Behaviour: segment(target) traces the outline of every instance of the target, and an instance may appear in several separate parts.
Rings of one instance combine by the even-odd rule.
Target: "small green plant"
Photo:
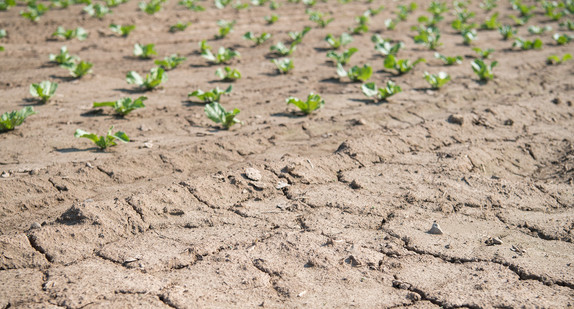
[[[53,37],[62,38],[66,40],[70,40],[74,38],[76,38],[81,41],[87,39],[88,35],[88,34],[84,28],[80,27],[73,29],[67,30],[63,27],[59,26],[56,31],[52,34]]]
[[[0,39],[4,39],[3,38],[7,37],[7,33],[5,29],[0,29]]]
[[[285,59],[275,60],[277,59],[272,59],[271,62],[275,64],[280,74],[286,74],[289,73],[293,68],[294,70],[294,65],[292,60],[287,58],[283,58]]]
[[[158,12],[162,9],[162,4],[167,1],[165,0],[151,0],[147,3],[143,1],[138,4],[138,6],[140,10],[150,15],[153,15]]]
[[[29,90],[30,94],[34,97],[38,97],[42,103],[47,103],[54,94],[58,86],[58,84],[54,82],[47,81],[43,81],[38,84],[31,84]]]
[[[512,19],[514,22],[516,26],[522,26],[526,24],[533,15],[528,15],[517,17],[513,15],[509,15],[508,17]]]
[[[402,91],[401,87],[397,85],[392,81],[388,80],[384,88],[378,88],[374,82],[367,83],[362,85],[361,88],[362,91],[367,97],[372,98],[376,102],[380,101],[385,100],[389,97],[401,92]]]
[[[68,51],[66,46],[62,46],[64,47],[61,47],[60,52],[59,54],[50,54],[49,57],[49,61],[54,62],[65,67],[71,66],[77,59],[77,57],[70,55]]]
[[[257,46],[262,44],[266,41],[271,38],[271,34],[264,32],[260,35],[258,36],[254,35],[252,31],[245,33],[243,37],[244,39],[249,40],[255,43]]]
[[[437,53],[435,53],[435,58],[442,60],[444,64],[450,66],[450,65],[461,64],[463,59],[463,57],[461,56],[452,56],[454,57],[449,56],[445,56],[441,54]]]
[[[552,30],[552,27],[550,26],[544,26],[544,27],[532,25],[528,27],[528,32],[532,34],[539,35]]]
[[[290,97],[286,99],[286,104],[292,104],[299,108],[305,115],[309,115],[314,111],[324,106],[325,102],[319,94],[310,93],[308,96],[306,102],[294,97]]]
[[[288,48],[284,43],[280,42],[279,42],[270,47],[270,51],[275,53],[280,56],[287,56],[292,54],[296,49],[296,44],[290,44]]]
[[[217,53],[213,54],[209,49],[204,50],[201,54],[201,56],[210,61],[216,64],[226,63],[230,62],[233,58],[240,57],[240,53],[237,51],[220,47]]]
[[[434,27],[428,27],[420,30],[417,36],[413,37],[416,44],[421,44],[425,46],[431,50],[435,50],[443,44],[439,42],[440,38],[440,32],[438,28]]]
[[[412,63],[411,63],[409,59],[397,59],[394,55],[390,54],[392,55],[388,55],[384,61],[384,67],[388,69],[392,69],[396,70],[399,75],[405,74],[411,71],[418,64],[422,62],[426,62],[427,61],[423,58],[419,58]]]
[[[527,40],[525,40],[521,38],[516,38],[513,44],[513,47],[517,47],[523,50],[540,49],[542,49],[543,45],[543,42],[538,38],[533,41]]]
[[[553,38],[558,45],[565,45],[571,42],[574,38],[574,36],[566,35],[568,34],[563,34],[555,33],[553,36]]]
[[[188,97],[196,97],[206,103],[216,102],[220,102],[221,96],[230,94],[232,90],[232,86],[230,85],[227,89],[223,90],[218,87],[215,88],[210,91],[206,92],[205,92],[200,89],[199,89],[188,94]]]
[[[74,135],[77,138],[86,138],[90,140],[96,144],[101,150],[105,150],[109,147],[117,145],[116,140],[124,142],[129,142],[130,140],[128,136],[122,131],[118,131],[112,135],[113,125],[108,131],[108,133],[104,136],[99,136],[95,134],[90,133],[80,129],[77,129]]]
[[[217,24],[219,28],[218,33],[215,37],[219,39],[225,38],[228,34],[232,32],[235,24],[236,24],[236,21],[234,20],[230,22],[225,20],[219,20],[218,19]]]
[[[27,6],[27,10],[25,11],[20,11],[20,15],[25,18],[28,19],[33,22],[37,22],[41,16],[45,14],[49,9],[48,7],[40,3],[30,2]]]
[[[155,44],[147,44],[145,45],[137,43],[134,46],[133,55],[141,59],[151,59],[153,55],[157,55],[157,53],[155,49]]]
[[[203,56],[204,53],[207,54],[207,51],[212,51],[212,48],[209,44],[208,46],[207,40],[203,40],[199,42],[200,52]]]
[[[179,21],[174,25],[170,26],[169,31],[169,32],[173,33],[178,32],[185,31],[190,24],[191,26],[191,22],[185,22],[187,23],[179,22]]]
[[[309,20],[315,22],[320,28],[324,28],[330,23],[335,20],[333,19],[335,18],[326,18],[326,16],[324,13],[317,11],[308,11],[309,16]]]
[[[215,73],[216,76],[220,78],[224,81],[233,82],[241,78],[241,74],[237,69],[233,69],[229,67],[226,67],[222,68],[218,68]]]
[[[404,45],[405,44],[401,42],[395,43],[397,44],[392,44],[390,40],[383,39],[378,35],[376,34],[371,37],[371,41],[375,43],[374,49],[379,52],[384,56],[390,55],[391,54],[396,55],[399,51]]]
[[[385,7],[381,5],[377,8],[374,9],[372,8],[367,9],[363,14],[363,16],[375,16],[382,12],[385,8]]]
[[[497,7],[497,1],[499,0],[484,0],[479,6],[481,8],[486,11],[490,11]]]
[[[208,118],[216,123],[220,124],[225,129],[229,129],[233,125],[237,123],[241,123],[242,122],[235,117],[240,113],[240,110],[236,108],[231,111],[227,111],[217,102],[212,102],[205,106],[204,110]]]
[[[16,0],[0,0],[0,11],[6,11],[11,7],[17,6],[16,5]]]
[[[568,53],[566,54],[565,54],[561,57],[560,57],[556,55],[552,55],[547,58],[547,64],[551,65],[555,64],[558,65],[563,63],[567,61],[572,59],[572,55]]]
[[[0,116],[0,132],[4,132],[12,130],[17,126],[21,125],[25,120],[29,116],[36,114],[33,107],[28,106],[21,109],[23,110],[18,111],[6,112]]]
[[[214,0],[214,3],[217,9],[222,9],[231,4],[231,0]]]
[[[116,7],[120,5],[121,4],[126,3],[130,0],[105,0],[106,5],[109,7]],[[63,0],[58,0],[61,1]],[[68,0],[64,0],[66,1]]]
[[[331,59],[337,64],[346,65],[350,60],[351,56],[357,52],[359,52],[357,48],[352,47],[339,54],[333,51],[329,51],[326,56]]]
[[[353,82],[364,82],[370,78],[373,72],[372,67],[366,64],[362,67],[356,66],[351,67],[348,72],[344,69],[340,62],[337,66],[337,73],[339,77],[348,77]]]
[[[566,20],[566,21],[559,24],[562,27],[564,27],[569,30],[572,31],[574,30],[574,22],[570,20]]]
[[[177,4],[185,6],[188,9],[192,11],[198,12],[205,11],[205,8],[197,3],[197,0],[182,0]]]
[[[499,63],[496,61],[492,62],[490,65],[486,64],[482,59],[475,59],[471,64],[471,66],[474,72],[479,78],[481,81],[485,82],[494,78],[494,73],[493,75],[492,69]]]
[[[98,3],[96,4],[90,4],[83,8],[83,11],[87,13],[87,14],[91,16],[99,19],[103,19],[105,16],[111,13],[111,10],[107,6],[103,4]]]
[[[499,33],[501,34],[504,40],[507,40],[514,37],[515,34],[516,36],[517,31],[515,28],[509,25],[503,25],[498,28]]]
[[[300,32],[296,31],[292,31],[288,32],[288,36],[290,37],[292,46],[293,45],[297,45],[300,44],[305,36],[311,29],[312,28],[307,26]]]
[[[434,16],[439,16],[449,11],[448,6],[446,2],[432,1],[431,2],[428,9],[426,10]]]
[[[399,11],[398,10],[397,15],[398,19],[402,21],[406,21],[409,15],[417,9],[418,5],[415,3],[413,2],[408,5],[398,5],[397,7]]]
[[[331,48],[335,49],[339,49],[339,48],[348,44],[352,42],[353,40],[352,36],[346,33],[342,33],[340,37],[336,37],[331,34],[329,34],[325,37],[325,41],[328,43]]]
[[[116,113],[123,117],[131,112],[136,109],[143,108],[145,107],[143,101],[147,100],[147,97],[141,96],[134,100],[130,98],[123,98],[116,101],[104,102],[93,102],[93,108],[102,107],[112,107]]]
[[[232,4],[232,8],[233,8],[238,11],[249,8],[249,4],[247,3],[243,3],[239,0],[236,0],[234,4]]]
[[[437,74],[429,74],[428,72],[424,72],[424,77],[426,81],[430,84],[432,89],[439,89],[444,85],[451,80],[451,78],[449,74],[445,72],[440,72]]]
[[[109,24],[111,25],[109,27],[111,31],[123,37],[127,37],[134,29],[135,31],[136,26],[132,24],[131,25],[127,25]]]
[[[350,31],[354,34],[361,34],[366,33],[370,30],[368,25],[370,21],[369,15],[362,15],[360,16],[355,18],[355,22],[356,21],[358,25],[355,27],[350,29]]]
[[[151,90],[159,86],[163,83],[167,81],[167,75],[164,69],[160,67],[156,67],[151,69],[149,74],[147,74],[144,80],[137,72],[133,71],[128,72],[126,76],[126,80],[128,84],[134,84],[146,90]]]
[[[498,29],[501,25],[501,24],[498,20],[499,13],[494,13],[491,17],[487,19],[481,24],[481,28],[487,30],[494,30]]]
[[[268,24],[272,24],[276,23],[279,19],[279,16],[277,14],[273,14],[269,16],[265,16],[264,19]]]
[[[472,29],[468,30],[463,30],[461,33],[461,34],[463,38],[463,44],[466,45],[471,45],[476,39],[477,41],[477,34],[476,30]]]
[[[476,47],[471,50],[475,51],[482,59],[488,59],[490,56],[495,50],[491,48],[485,49],[484,50],[478,47]]]
[[[154,63],[158,66],[162,67],[165,71],[168,71],[176,68],[178,65],[187,60],[187,58],[186,57],[182,57],[177,54],[173,54],[167,57],[166,57],[162,60],[155,60]]]
[[[93,64],[82,60],[83,61],[81,61],[77,63],[72,63],[68,65],[64,66],[64,67],[68,69],[72,77],[77,78],[81,78],[86,75],[92,72],[92,70]]]
[[[384,24],[387,30],[393,30],[395,29],[397,24],[398,24],[398,20],[392,19],[386,19],[384,22]]]

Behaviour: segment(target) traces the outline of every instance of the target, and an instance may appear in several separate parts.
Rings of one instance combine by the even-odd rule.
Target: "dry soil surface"
[[[309,307],[516,308],[561,308],[574,306],[574,106],[574,60],[560,65],[546,65],[547,56],[572,51],[572,45],[558,46],[551,37],[556,32],[573,34],[545,16],[540,4],[527,25],[517,28],[519,36],[531,40],[538,37],[545,43],[542,50],[518,51],[496,31],[478,30],[478,40],[468,47],[450,24],[454,19],[453,8],[438,25],[442,33],[440,54],[464,56],[461,65],[444,66],[431,50],[412,41],[418,16],[426,15],[427,1],[418,1],[420,7],[393,30],[387,30],[383,21],[396,16],[398,1],[319,2],[311,9],[329,13],[335,20],[323,29],[307,19],[305,4],[284,2],[273,12],[268,5],[237,11],[230,6],[219,11],[212,2],[199,2],[207,11],[194,13],[172,0],[153,16],[140,11],[136,0],[112,8],[113,13],[100,20],[81,13],[83,4],[48,11],[35,24],[19,16],[23,3],[0,14],[0,29],[6,29],[8,37],[0,40],[0,111],[5,112],[31,105],[38,111],[17,129],[0,135],[0,308],[256,307],[285,308]],[[335,65],[327,61],[325,35],[345,32],[366,9],[381,5],[387,8],[371,19],[368,33],[354,36],[353,46],[360,50],[351,59],[351,65],[371,64],[375,70],[371,80],[380,86],[392,78],[404,91],[376,105],[362,94],[360,84],[337,78]],[[203,103],[188,100],[189,91],[229,86],[214,75],[216,67],[198,54],[198,42],[204,38],[213,48],[229,47],[241,52],[241,58],[228,64],[244,75],[220,102],[226,108],[239,108],[242,124],[223,131],[205,116]],[[143,74],[154,66],[153,60],[139,60],[132,55],[134,43],[155,43],[159,59],[178,52],[188,60],[167,74],[169,79],[160,89],[143,93],[124,79],[130,69]],[[406,43],[398,58],[427,58],[411,72],[402,76],[383,68],[383,56],[374,49],[370,37],[374,34]],[[288,40],[288,31],[301,31],[305,25],[313,27],[292,55],[296,68],[289,74],[278,74],[270,59],[269,45]],[[100,152],[88,140],[73,138],[77,128],[102,134],[111,126],[130,135],[131,142]],[[71,80],[67,71],[47,61],[65,45],[72,54],[93,63],[93,75]],[[91,103],[147,95],[146,107],[120,119],[108,109],[94,112]],[[496,49],[488,62],[498,60],[494,81],[480,83],[469,65],[476,56],[471,47]],[[325,108],[305,117],[284,102],[290,96],[305,98],[311,91],[324,96]],[[28,93],[29,85],[46,79],[60,83],[55,96],[48,104],[39,104]],[[514,24],[508,15],[517,13],[505,0],[492,12],[484,12],[474,0],[469,9],[477,13],[471,21],[479,24],[496,11],[504,24]],[[90,33],[87,41],[53,39],[51,35],[59,25],[69,29],[81,26]],[[448,71],[453,80],[438,91],[429,89],[422,72]],[[234,31],[223,39],[215,40],[218,19],[237,20]],[[247,31],[272,33],[273,38],[259,47],[241,37]],[[127,38],[116,36],[107,27],[112,23],[137,25]],[[538,35],[528,34],[528,25],[553,26],[553,31]],[[167,30],[178,21],[192,23],[184,32],[171,33]],[[263,17],[275,13],[281,15],[278,22],[268,26]],[[427,233],[436,220],[444,234]]]

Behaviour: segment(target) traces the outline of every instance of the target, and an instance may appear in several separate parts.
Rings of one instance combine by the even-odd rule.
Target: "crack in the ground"
[[[139,206],[133,201],[132,197],[129,197],[125,199],[126,203],[131,206],[134,211],[139,215],[141,220],[145,223],[146,222],[145,217],[143,213],[143,209]]]
[[[159,294],[161,295],[157,295],[158,299],[163,303],[168,306],[172,308],[179,309],[179,307],[168,299],[164,294]]]
[[[36,236],[34,235],[26,235],[30,245],[33,249],[42,255],[48,262],[52,263],[53,261],[53,257],[48,254],[45,249],[40,246],[37,242]]]
[[[449,309],[461,308],[480,309],[481,307],[477,305],[471,304],[454,305],[450,305],[447,301],[442,301],[435,297],[430,296],[430,293],[426,292],[420,288],[415,287],[411,284],[406,282],[402,282],[398,280],[394,280],[391,287],[402,290],[407,290],[414,293],[418,294],[421,299],[416,301],[427,301],[442,308]]]
[[[253,266],[260,271],[268,275],[272,284],[272,287],[280,298],[288,298],[291,296],[290,295],[289,291],[278,285],[277,283],[282,276],[279,272],[273,271],[264,265],[265,261],[262,259],[258,258],[258,259],[253,260]]]

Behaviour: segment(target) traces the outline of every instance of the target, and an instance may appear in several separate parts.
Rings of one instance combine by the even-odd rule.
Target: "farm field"
[[[263,2],[228,3],[208,1],[164,1],[156,14],[143,12],[136,0],[110,7],[112,12],[99,18],[83,12],[86,2],[51,8],[34,23],[20,15],[28,9],[23,1],[0,12],[0,47],[0,114],[29,107],[36,111],[14,130],[0,133],[0,308],[350,308],[574,308],[574,60],[550,63],[547,58],[574,53],[573,13],[562,7],[551,12],[566,12],[553,20],[541,1],[449,1],[436,26],[441,34],[436,47],[414,42],[429,27],[431,1],[391,1]],[[204,99],[188,95],[196,90],[227,89],[218,101],[225,110],[239,109],[238,122],[228,129],[206,117]],[[149,91],[125,80],[132,70],[144,78],[159,59],[176,54],[187,59],[165,73],[168,79]],[[103,135],[111,127],[128,135],[130,141],[102,150],[88,139],[74,137],[77,129]],[[66,65],[77,68],[80,60],[92,63],[91,72],[75,79],[68,69],[49,60],[64,47],[76,59]],[[142,98],[145,107],[119,117],[109,106],[93,107],[93,103]],[[240,54],[225,64],[215,64],[199,52],[202,39],[216,52],[223,46]],[[383,89],[390,80],[402,89],[380,101],[364,95],[363,84],[370,82]],[[307,115],[285,100],[292,97],[304,100],[312,93],[320,95],[325,105]],[[482,58],[473,48],[494,49],[484,63],[492,66],[493,79],[481,80],[471,65]],[[30,94],[30,85],[44,81],[59,83],[53,95],[45,104]],[[423,60],[404,74],[385,66],[389,58]],[[369,64],[373,73],[362,82],[337,74]],[[65,29],[85,28],[87,39],[53,37],[60,25]],[[424,79],[424,73],[448,73],[450,80],[436,90]],[[343,32],[352,36],[352,42],[333,50],[324,38],[329,34],[339,38]],[[157,53],[146,60],[134,55],[134,44],[153,44]],[[339,53],[356,47],[348,63],[338,67],[329,52]],[[216,69],[237,69],[242,77],[232,82],[215,75]],[[294,69],[283,75],[271,60],[292,59]],[[278,42],[297,47],[284,57],[269,49]],[[110,24],[136,26],[126,37],[111,31]],[[272,35],[261,44],[242,38],[246,32]],[[497,28],[508,24],[517,32],[506,41]],[[434,54],[461,58],[459,64],[447,65]],[[325,27],[309,19],[313,12],[324,12]],[[235,21],[229,34],[218,26],[218,20]],[[481,26],[497,13],[492,31]],[[293,32],[300,32],[299,40],[291,45]],[[265,20],[273,14],[279,15],[274,24]],[[194,5],[205,7],[205,12],[188,9]],[[490,11],[483,6],[488,2],[498,4]],[[574,9],[573,1],[558,1]],[[182,29],[170,31],[180,21]]]

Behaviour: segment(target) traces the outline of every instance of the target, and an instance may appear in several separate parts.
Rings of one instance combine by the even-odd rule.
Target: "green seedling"
[[[543,42],[539,39],[538,38],[533,41],[527,40],[525,40],[521,38],[516,38],[513,44],[513,47],[517,47],[523,50],[540,49],[542,49],[543,45]]]
[[[77,78],[81,78],[86,75],[92,72],[92,70],[93,64],[89,62],[83,61],[78,62],[80,63],[73,63],[65,65],[61,65],[64,67],[68,69],[72,77]]]
[[[486,11],[490,11],[497,7],[497,1],[499,0],[484,0],[479,6],[481,8]]]
[[[29,2],[26,11],[20,11],[20,15],[25,18],[28,19],[33,22],[37,22],[41,16],[45,14],[49,9],[48,7],[42,4],[38,4],[34,2]]]
[[[117,145],[116,140],[121,141],[125,143],[130,141],[129,137],[122,131],[118,131],[112,135],[113,125],[108,131],[107,135],[103,136],[99,136],[95,134],[90,133],[80,129],[77,129],[74,135],[77,138],[86,138],[90,140],[96,144],[101,150],[105,150],[109,147]]]
[[[403,42],[399,42],[395,44],[391,44],[391,42],[387,40],[383,40],[382,42],[375,43],[374,49],[379,52],[384,56],[391,55],[396,55],[399,51],[402,47],[403,48],[404,44]]]
[[[123,37],[127,37],[135,28],[136,26],[132,24],[133,25],[124,25],[110,24],[109,28],[110,28],[111,31]]]
[[[241,112],[236,108],[231,111],[227,111],[217,102],[213,102],[206,105],[204,109],[205,113],[206,113],[207,117],[216,123],[220,124],[225,129],[229,129],[233,125],[237,123],[241,123],[241,121],[234,117]]]
[[[268,24],[272,24],[276,23],[279,19],[279,16],[277,14],[273,14],[269,16],[265,16],[264,19]]]
[[[151,90],[159,86],[163,83],[167,81],[167,75],[164,69],[160,67],[156,67],[151,69],[149,74],[147,74],[144,80],[137,72],[133,71],[128,72],[126,76],[126,80],[128,84],[134,84],[146,90]]]
[[[543,26],[545,27],[535,26],[533,25],[528,27],[528,32],[532,34],[539,35],[552,30],[552,27],[550,26]]]
[[[153,55],[157,55],[157,53],[155,49],[155,44],[147,44],[145,45],[137,43],[134,46],[133,55],[141,59],[151,59]]]
[[[434,27],[429,27],[424,29],[420,29],[419,34],[413,38],[416,44],[420,44],[425,46],[431,50],[435,50],[443,44],[439,42],[440,38],[440,32],[438,28]]]
[[[216,76],[220,78],[224,81],[231,82],[233,82],[241,78],[241,74],[237,69],[233,69],[229,67],[225,67],[223,68],[218,68],[215,73]]]
[[[551,65],[555,64],[558,65],[563,63],[567,61],[572,59],[572,55],[568,53],[566,54],[565,54],[561,57],[560,57],[556,55],[552,55],[547,58],[547,64]]]
[[[83,11],[87,13],[89,15],[93,17],[95,17],[99,19],[102,19],[107,15],[111,13],[111,10],[106,5],[97,3],[98,4],[90,4],[83,8]]]
[[[331,59],[337,64],[346,65],[350,60],[351,56],[357,52],[359,52],[357,48],[352,47],[339,54],[333,51],[329,51],[326,56]]]
[[[148,2],[143,2],[143,1],[138,4],[138,6],[140,10],[150,15],[153,15],[158,12],[162,9],[162,4],[167,1],[165,0],[151,0]]]
[[[372,82],[364,84],[361,87],[362,92],[368,97],[373,99],[376,102],[380,101],[385,100],[389,97],[401,92],[402,91],[401,87],[397,85],[392,81],[388,80],[384,88],[379,88]]]
[[[451,78],[449,74],[445,72],[440,72],[437,74],[429,74],[428,72],[424,72],[424,77],[426,81],[430,84],[432,89],[439,89],[445,84],[451,80]]]
[[[59,54],[50,54],[49,57],[49,61],[54,62],[65,67],[68,67],[73,65],[73,64],[78,58],[72,55],[70,55],[68,51],[66,46],[62,46]]]
[[[106,5],[109,7],[116,7],[120,5],[121,4],[128,3],[126,2],[130,0],[105,0]],[[62,0],[58,0],[60,1]]]
[[[464,23],[461,21],[457,19],[451,23],[451,27],[461,33],[465,31],[473,30],[477,28],[479,26],[475,23]]]
[[[294,97],[290,97],[286,99],[286,104],[292,104],[299,108],[305,115],[309,115],[314,111],[324,106],[325,102],[319,94],[310,93],[308,96],[306,102]]]
[[[386,19],[384,22],[384,24],[387,30],[393,30],[395,29],[397,24],[398,24],[398,20],[392,19]]]
[[[285,59],[275,60],[277,59],[272,59],[271,62],[275,64],[280,74],[286,74],[289,73],[293,68],[294,70],[294,64],[292,60],[287,58],[283,58]]]
[[[493,75],[492,69],[499,63],[496,61],[492,62],[490,65],[486,64],[482,59],[475,59],[471,64],[471,66],[476,75],[478,76],[480,80],[485,82],[494,78],[494,73]]]
[[[47,103],[54,94],[58,86],[58,84],[54,82],[55,83],[48,81],[43,81],[38,84],[31,84],[29,90],[30,94],[34,97],[35,97],[39,98],[42,103]]]
[[[355,28],[351,28],[350,31],[354,34],[361,34],[366,33],[370,30],[368,25],[370,20],[369,16],[362,15],[360,16],[355,18],[356,23],[358,24]]]
[[[312,7],[315,6],[316,2],[316,0],[301,0],[302,3],[308,7]]]
[[[373,17],[377,15],[382,12],[385,8],[385,7],[381,5],[377,8],[374,9],[372,8],[367,9],[363,14],[363,16],[373,16]]]
[[[255,6],[263,6],[268,2],[270,1],[268,0],[251,0],[251,3]]]
[[[249,8],[249,4],[247,3],[243,3],[239,0],[237,0],[233,5],[232,3],[232,8],[233,8],[238,11]]]
[[[372,67],[366,64],[362,67],[356,66],[354,66],[347,72],[340,63],[338,64],[337,65],[337,73],[339,77],[349,77],[349,79],[353,82],[364,82],[370,78],[373,72]]]
[[[504,40],[507,40],[514,37],[515,34],[516,36],[517,31],[516,29],[509,25],[504,25],[498,28],[499,33],[502,35],[502,36]]]
[[[463,24],[467,23],[469,20],[475,16],[475,13],[467,10],[468,9],[457,9],[455,13],[456,20],[458,20]]]
[[[279,42],[270,47],[270,51],[275,53],[280,56],[287,56],[292,54],[296,49],[296,44],[290,44],[288,48],[284,43],[280,42]]]
[[[7,37],[7,33],[5,29],[0,29],[0,39],[4,39],[3,38]]]
[[[37,114],[32,107],[28,106],[21,109],[23,110],[18,111],[6,112],[0,116],[0,132],[4,132],[14,130],[16,126],[20,125],[24,122],[26,118],[32,115]]]
[[[0,0],[0,11],[6,11],[11,7],[13,7],[17,5],[16,0]]]
[[[209,44],[208,46],[207,40],[203,40],[199,42],[200,52],[202,54],[207,53],[207,51],[212,51],[212,48]]]
[[[214,0],[214,3],[217,9],[222,9],[231,4],[231,0]]]
[[[570,20],[566,20],[566,21],[559,24],[561,27],[565,27],[567,29],[571,31],[574,31],[574,22]],[[574,1],[573,2],[574,4]]]
[[[131,112],[136,109],[143,108],[145,107],[143,101],[147,100],[147,97],[141,96],[134,100],[130,98],[123,98],[116,101],[104,102],[93,102],[93,108],[104,107],[112,107],[116,113],[123,117]]]
[[[215,37],[219,39],[225,38],[228,34],[232,32],[235,24],[236,24],[236,21],[234,20],[230,22],[229,22],[225,20],[219,20],[218,19],[217,24],[219,28],[218,33]]]
[[[191,25],[191,22],[184,23],[182,22],[178,22],[177,24],[170,26],[169,31],[169,32],[173,33],[178,32],[185,31],[188,26]]]
[[[422,62],[426,62],[427,61],[423,58],[419,58],[412,63],[411,63],[409,59],[397,59],[394,55],[390,54],[392,55],[388,55],[384,61],[384,67],[388,69],[393,69],[397,71],[397,73],[401,75],[410,72],[417,64]]]
[[[495,30],[502,26],[500,22],[498,20],[499,13],[494,13],[491,17],[485,20],[484,23],[481,24],[481,28],[487,30]]]
[[[426,27],[437,27],[438,23],[444,19],[445,18],[441,15],[434,15],[430,17],[430,18],[426,16],[421,16],[417,19],[418,23],[423,25]]]
[[[461,34],[463,38],[463,44],[466,45],[471,45],[476,39],[477,41],[477,34],[476,30],[472,29],[468,30],[463,30]]]
[[[309,20],[315,22],[320,28],[324,28],[330,23],[335,20],[333,19],[335,18],[326,18],[326,16],[324,13],[317,11],[308,11],[309,16]]]
[[[196,97],[200,100],[206,103],[216,102],[220,102],[221,96],[230,94],[232,90],[232,86],[230,85],[227,89],[223,90],[218,87],[215,88],[210,91],[206,92],[204,92],[200,89],[199,89],[188,94],[188,97]]]
[[[325,41],[328,43],[331,48],[335,49],[339,49],[339,48],[348,44],[352,42],[353,40],[352,36],[346,33],[342,33],[340,37],[336,37],[331,34],[329,34],[325,37]]]
[[[240,57],[240,53],[237,51],[220,47],[217,53],[213,54],[209,49],[204,50],[201,54],[201,56],[210,61],[216,64],[226,63],[230,62],[233,58]]]
[[[64,9],[68,8],[70,6],[71,2],[70,0],[51,0],[50,7],[51,9],[55,8]]]
[[[293,45],[297,45],[300,44],[305,36],[311,29],[311,27],[306,26],[301,32],[293,31],[288,32],[288,36],[290,37],[292,46]]]
[[[51,35],[54,37],[61,38],[66,40],[70,40],[74,38],[76,38],[81,41],[87,39],[88,35],[88,34],[84,28],[80,27],[73,29],[67,30],[63,27],[59,26],[56,31]]]
[[[574,38],[574,36],[566,35],[568,34],[563,34],[555,33],[553,36],[553,38],[558,45],[565,45],[571,42]]]
[[[521,17],[522,16],[532,16],[533,14],[533,12],[531,12],[537,8],[536,5],[533,5],[529,6],[521,3],[521,1],[517,1],[512,4],[514,10],[520,11],[519,12]]]
[[[167,57],[166,57],[162,60],[155,60],[154,63],[158,66],[162,67],[165,71],[168,71],[176,68],[178,65],[187,60],[187,58],[185,57],[181,57],[177,54],[173,54]]]
[[[399,11],[397,12],[397,16],[399,20],[404,21],[406,21],[410,13],[414,12],[418,6],[416,3],[413,2],[408,5],[398,5],[397,7]]]
[[[512,19],[514,22],[516,26],[522,26],[526,24],[533,15],[529,15],[518,17],[517,17],[513,15],[509,15],[508,17]]]
[[[491,48],[485,49],[484,50],[478,47],[476,47],[471,50],[475,51],[482,59],[488,59],[490,56],[495,50]]]
[[[270,8],[272,10],[276,10],[282,5],[279,2],[275,1],[270,1],[269,9]]]
[[[192,11],[198,12],[205,11],[205,8],[197,3],[197,0],[182,0],[177,4],[185,6],[188,9]]]
[[[448,6],[446,2],[435,1],[431,1],[431,2],[428,9],[426,10],[434,16],[439,16],[449,11]]]
[[[444,64],[450,66],[450,65],[461,64],[463,59],[463,57],[461,56],[455,56],[453,57],[449,56],[445,56],[441,54],[437,53],[435,53],[435,58],[442,60]]]
[[[271,38],[271,34],[264,32],[261,35],[257,36],[253,34],[254,33],[250,31],[250,32],[245,33],[243,36],[244,39],[249,40],[255,43],[257,46],[262,44]]]

